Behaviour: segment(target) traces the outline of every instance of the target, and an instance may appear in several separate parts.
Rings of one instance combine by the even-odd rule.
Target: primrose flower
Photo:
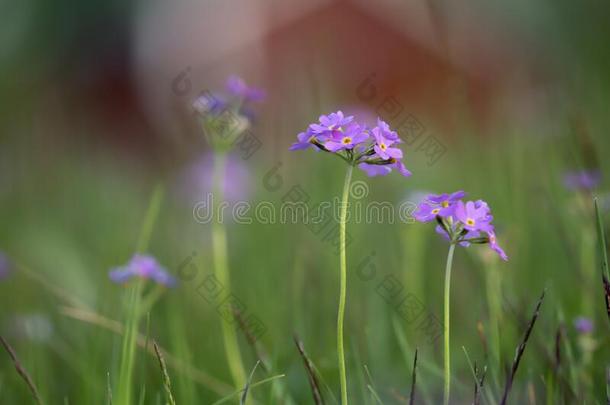
[[[352,123],[343,131],[333,131],[332,133],[324,145],[326,149],[332,152],[337,152],[341,150],[353,149],[356,146],[361,144],[367,140],[369,136],[365,128],[356,123]]]
[[[319,118],[319,123],[310,124],[309,129],[315,134],[325,134],[337,132],[341,132],[343,129],[343,127],[353,121],[354,116],[344,116],[343,111],[339,111],[326,115],[321,115]]]
[[[386,159],[392,159],[390,158],[401,159],[403,156],[402,151],[398,148],[391,147],[396,141],[396,139],[386,137],[387,132],[382,131],[381,127],[376,127],[371,131],[375,141],[374,150],[381,158]]]
[[[455,206],[458,201],[466,195],[462,190],[449,194],[429,195],[418,207],[414,214],[415,219],[421,222],[428,222],[434,220],[438,216],[445,218],[453,215],[455,210]]]
[[[567,189],[572,190],[590,190],[594,189],[598,186],[602,178],[600,170],[581,170],[579,171],[574,171],[566,172],[564,176],[564,184]]]
[[[455,208],[455,217],[463,224],[463,228],[469,231],[482,231],[486,232],[493,231],[493,228],[490,223],[491,222],[489,209],[486,203],[482,202],[478,206],[472,200],[465,203],[462,201],[458,201]]]
[[[451,243],[467,247],[473,244],[489,244],[490,248],[499,255],[502,260],[507,261],[508,257],[502,248],[498,245],[494,227],[491,223],[493,219],[490,208],[486,202],[482,200],[464,202],[460,199],[467,195],[462,191],[457,191],[451,194],[430,195],[420,203],[414,214],[415,219],[420,222],[429,222],[433,220],[437,221],[436,231]]]
[[[341,403],[347,404],[347,382],[343,336],[343,328],[346,300],[347,258],[346,253],[346,225],[347,221],[349,193],[353,169],[356,165],[370,176],[385,175],[389,173],[394,169],[406,177],[411,175],[402,162],[403,154],[401,150],[392,146],[401,142],[397,134],[391,130],[385,122],[378,120],[377,125],[371,129],[362,123],[355,121],[353,116],[345,116],[341,110],[327,115],[319,116],[319,123],[310,124],[306,131],[300,133],[297,137],[297,142],[291,145],[290,150],[299,150],[308,149],[313,146],[315,150],[327,152],[339,157],[348,164],[343,190],[343,195],[339,218],[340,225],[339,230],[340,258],[339,262],[340,284],[337,330],[337,348],[339,363],[340,384],[341,392]]]
[[[377,126],[380,130],[381,135],[387,139],[394,141],[398,143],[402,143],[402,141],[399,137],[396,131],[391,130],[391,129],[387,123],[382,120],[378,118],[377,121]]]
[[[309,148],[313,148],[317,150],[321,150],[313,143],[316,139],[316,135],[314,134],[309,129],[304,132],[299,133],[297,136],[297,141],[291,145],[289,149],[290,151],[307,149]]]
[[[311,148],[335,154],[352,166],[357,166],[365,172],[369,177],[386,175],[395,170],[406,177],[411,176],[411,172],[407,169],[402,161],[403,153],[396,145],[402,142],[395,131],[391,130],[388,124],[381,120],[377,119],[377,126],[370,128],[363,124],[355,121],[353,116],[345,116],[341,110],[327,115],[321,115],[318,123],[310,124],[306,131],[298,134],[297,141],[290,146],[289,150],[301,150]]]
[[[164,285],[168,287],[172,287],[176,285],[176,279],[152,257],[148,255],[136,254],[132,258],[125,266],[114,268],[109,272],[109,278],[116,283],[125,283],[134,277],[139,277],[152,280],[159,284]]]
[[[575,319],[573,323],[575,328],[579,333],[583,334],[587,334],[592,332],[594,328],[594,325],[592,320],[588,318],[580,316]]]

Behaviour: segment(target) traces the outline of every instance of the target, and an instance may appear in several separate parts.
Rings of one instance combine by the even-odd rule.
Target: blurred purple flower
[[[255,121],[256,117],[255,113],[251,108],[251,102],[257,102],[262,101],[265,97],[265,92],[261,89],[253,87],[249,87],[244,80],[237,76],[231,76],[227,79],[226,88],[226,92],[220,92],[204,91],[199,94],[192,103],[192,108],[203,117],[217,118],[222,116],[227,112],[231,112],[219,121],[221,122],[238,119],[246,119],[249,123]]]
[[[11,266],[10,262],[8,258],[4,253],[0,252],[0,280],[7,278],[10,274],[11,270]]]
[[[176,285],[176,279],[151,256],[140,254],[135,254],[129,262],[125,266],[114,268],[109,272],[109,278],[116,283],[125,283],[134,277],[138,277],[152,280],[159,284],[164,285],[168,287],[172,287]]]
[[[226,90],[232,95],[241,98],[245,101],[259,102],[265,100],[266,94],[261,88],[251,87],[246,84],[245,80],[238,76],[232,75],[227,79],[226,86]]]
[[[584,317],[581,316],[576,318],[573,323],[575,328],[579,333],[583,334],[587,334],[592,332],[594,328],[594,325],[592,320],[588,318]]]
[[[213,177],[214,155],[209,153],[204,155],[193,163],[189,165],[182,175],[179,182],[180,186],[181,195],[186,195],[189,200],[189,204],[205,199],[205,197],[213,192]],[[243,164],[241,159],[237,158],[232,155],[226,155],[226,169],[223,186],[224,200],[232,204],[241,201],[247,200],[250,192],[250,174],[248,168]]]
[[[213,94],[209,92],[203,92],[194,100],[192,105],[195,111],[203,115],[211,114],[212,115],[218,115],[224,111],[229,105],[220,95]]]
[[[564,174],[564,185],[567,189],[572,190],[591,190],[597,187],[601,181],[602,177],[600,170],[581,170],[579,171],[569,171]]]

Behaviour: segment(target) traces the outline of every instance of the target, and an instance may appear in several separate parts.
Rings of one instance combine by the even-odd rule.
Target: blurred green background
[[[394,175],[370,179],[357,170],[355,180],[367,182],[369,193],[362,201],[415,202],[419,193],[466,190],[472,199],[484,198],[493,210],[499,240],[511,259],[501,263],[482,245],[456,251],[452,292],[453,403],[471,403],[474,382],[462,346],[480,367],[487,364],[484,403],[498,402],[514,352],[543,288],[548,292],[511,393],[512,403],[604,403],[610,354],[592,199],[596,195],[607,218],[610,200],[607,190],[610,69],[608,4],[604,2],[473,2],[457,5],[433,0],[403,4],[383,0],[376,8],[362,1],[276,2],[272,1],[180,2],[173,4],[110,1],[50,2],[29,1],[0,3],[0,217],[0,249],[9,260],[9,272],[0,282],[0,330],[32,377],[46,403],[102,404],[119,383],[122,337],[112,329],[127,321],[129,289],[108,279],[108,269],[125,264],[134,253],[153,190],[161,184],[163,198],[147,251],[172,273],[194,252],[198,278],[212,272],[211,225],[196,223],[192,207],[208,191],[212,155],[189,105],[201,89],[219,89],[227,75],[238,74],[269,93],[251,129],[262,145],[250,159],[237,151],[231,155],[236,174],[228,176],[237,197],[255,204],[264,200],[279,205],[292,186],[300,185],[315,202],[340,196],[345,166],[325,154],[287,152],[295,137],[320,115],[340,109],[364,117],[388,114],[380,104],[390,96],[422,125],[421,140],[433,135],[447,150],[435,164],[415,144],[403,147],[411,178]],[[285,377],[251,389],[251,398],[259,403],[311,403],[308,378],[292,338],[296,332],[324,381],[327,404],[338,394],[335,342],[339,260],[332,246],[302,224],[239,224],[226,220],[231,290],[266,327],[258,345],[269,357],[267,369],[257,368],[253,382],[283,373]],[[442,389],[442,345],[432,342],[378,293],[380,283],[391,274],[433,314],[442,319],[443,270],[447,246],[430,225],[399,222],[349,225],[346,343],[350,395],[355,403],[375,403],[366,385],[372,384],[384,403],[408,403],[414,349],[419,348],[417,403],[439,403]],[[139,325],[140,334],[156,340],[166,351],[174,395],[178,403],[211,403],[234,392],[224,354],[220,314],[198,294],[197,279],[166,290]],[[165,403],[164,390],[156,358],[138,349],[133,380],[133,403]],[[27,403],[32,397],[7,356],[0,363],[0,403]],[[570,190],[563,185],[566,171],[600,170],[603,181],[593,190]],[[356,267],[372,251],[377,274],[370,282],[357,276]],[[258,354],[238,331],[244,367],[253,369]],[[581,315],[594,321],[592,333],[578,333],[572,322]],[[373,73],[376,98],[368,100],[357,89]],[[283,181],[276,191],[266,183],[273,168]],[[556,334],[561,333],[561,364],[556,368]]]

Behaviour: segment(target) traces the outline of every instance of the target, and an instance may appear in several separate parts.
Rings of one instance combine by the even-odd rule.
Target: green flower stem
[[[239,348],[237,336],[235,328],[221,317],[221,326],[223,334],[225,352],[228,364],[235,388],[240,389],[244,387],[246,383],[246,374],[243,365]],[[216,218],[213,223],[212,228],[212,238],[213,258],[215,275],[221,285],[225,287],[228,291],[231,291],[230,277],[228,268],[227,247],[227,240],[226,231],[224,225]],[[220,203],[224,200],[224,182],[226,167],[226,155],[221,152],[215,154],[214,165],[213,194],[214,198]]]
[[[138,328],[142,313],[141,306],[142,293],[144,286],[144,280],[139,278],[131,288],[127,309],[125,332],[122,344],[120,368],[119,369],[117,395],[115,403],[119,405],[126,405],[132,403],[132,385],[135,363]],[[136,252],[140,253],[144,253],[148,247],[152,232],[160,211],[164,193],[163,185],[157,185],[154,190],[147,209],[136,247]]]
[[[337,346],[339,366],[341,393],[341,405],[347,405],[347,383],[343,335],[343,327],[346,301],[347,283],[346,243],[346,227],[347,209],[353,166],[349,165],[345,178],[340,215],[340,287],[339,304],[337,326]]]
[[[451,242],[447,258],[445,273],[444,298],[444,404],[448,405],[449,401],[451,377],[450,366],[450,285],[453,256],[455,247],[455,243]]]

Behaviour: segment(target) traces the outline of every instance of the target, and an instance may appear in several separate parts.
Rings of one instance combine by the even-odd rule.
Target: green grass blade
[[[162,374],[163,383],[167,399],[167,402],[171,405],[176,405],[176,403],[172,393],[171,386],[171,382],[163,356],[159,347],[153,339],[153,345],[159,364]]]
[[[254,388],[274,381],[285,377],[285,374],[282,374],[270,377],[249,385],[249,389]],[[234,397],[244,392],[244,388],[234,392],[229,395],[218,400],[211,405],[219,405],[228,402],[232,401]]]
[[[246,402],[247,396],[252,379],[255,372],[257,368],[260,363],[260,359],[255,365],[252,370],[247,381],[243,391],[243,393],[240,400],[240,405],[246,405]]]
[[[607,246],[606,241],[606,237],[602,217],[599,209],[597,197],[594,201],[597,223],[597,229],[601,258],[602,274],[604,274],[606,278],[610,279],[610,275],[608,267]]]
[[[137,280],[134,286],[131,287],[129,302],[127,309],[127,318],[125,334],[123,340],[120,365],[118,379],[118,386],[116,402],[119,405],[130,405],[132,400],[133,372],[135,364],[135,358],[139,321],[141,317],[140,306],[141,302],[141,292],[143,288],[143,280]],[[136,252],[143,252],[147,249],[154,226],[159,214],[163,197],[163,186],[157,185],[154,190],[147,209],[136,248]]]

